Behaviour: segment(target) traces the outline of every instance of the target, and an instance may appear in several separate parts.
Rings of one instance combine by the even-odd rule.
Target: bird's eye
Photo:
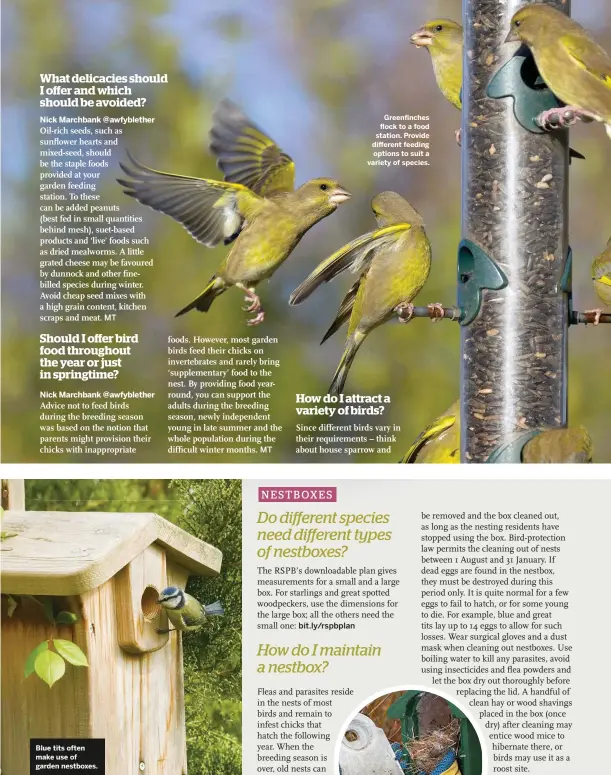
[[[324,183],[320,185],[320,189],[324,191],[327,190],[328,187],[326,183],[325,185]]]
[[[520,27],[521,23],[520,20],[516,20],[515,23],[515,27]]]
[[[435,31],[441,32],[443,29],[443,25],[437,25],[435,29],[437,30]]]

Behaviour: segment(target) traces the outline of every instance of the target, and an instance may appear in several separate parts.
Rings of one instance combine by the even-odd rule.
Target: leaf
[[[61,656],[50,650],[44,650],[36,658],[34,668],[37,675],[51,688],[55,682],[61,678],[65,672],[65,663]]]
[[[10,619],[18,605],[18,602],[11,595],[7,595],[7,614]]]
[[[24,674],[25,678],[29,677],[29,676],[34,670],[35,661],[39,654],[48,649],[48,641],[44,641],[37,645],[30,653],[27,658],[25,665]]]
[[[58,624],[73,624],[78,621],[79,617],[75,614],[71,612],[67,611],[60,611],[55,618],[55,622]]]
[[[71,664],[77,666],[89,666],[86,656],[78,646],[71,641],[60,639],[53,639],[53,643],[58,653]]]

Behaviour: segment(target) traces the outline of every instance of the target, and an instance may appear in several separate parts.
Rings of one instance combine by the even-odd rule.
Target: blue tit
[[[185,632],[199,630],[204,624],[207,616],[224,615],[224,609],[220,601],[204,606],[196,599],[178,587],[167,587],[161,593],[158,600],[159,605],[164,609],[170,622],[174,625],[175,630]],[[170,629],[158,629],[157,633],[163,634],[174,631]]]

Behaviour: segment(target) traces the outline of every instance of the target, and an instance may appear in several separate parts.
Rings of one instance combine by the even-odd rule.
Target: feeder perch
[[[480,742],[473,726],[464,713],[457,707],[451,703],[447,702],[452,717],[458,719],[460,724],[460,739],[457,754],[458,764],[462,775],[482,775],[482,754]],[[400,720],[403,744],[405,748],[408,742],[419,737],[420,730],[418,706],[425,693],[418,691],[410,690],[403,695],[388,709],[387,717]],[[405,750],[409,764],[413,764],[406,747]]]
[[[538,126],[536,119],[540,113],[562,106],[540,76],[533,56],[522,48],[493,76],[487,90],[487,95],[493,99],[512,98],[514,114],[520,125],[530,132],[537,133],[544,133],[544,129]]]
[[[153,513],[97,513],[14,511],[5,512],[4,529],[17,535],[2,543],[2,592],[15,598],[18,604],[10,618],[4,596],[2,607],[2,772],[13,775],[29,772],[29,738],[104,738],[106,742],[106,775],[187,775],[181,634],[159,634],[155,629],[167,627],[167,618],[156,602],[160,591],[167,586],[185,587],[189,575],[217,576],[221,569],[222,553]],[[35,675],[24,678],[24,663],[33,648],[50,637],[74,641],[86,655],[90,667],[67,666],[64,675],[50,688]],[[41,605],[25,595],[52,602],[56,611],[69,610],[79,617],[74,625],[53,625],[46,619]]]
[[[525,445],[532,439],[541,433],[540,429],[519,434],[514,439],[509,439],[492,453],[486,462],[489,464],[518,464],[522,462],[522,455]]]
[[[489,256],[478,246],[469,240],[464,238],[459,245],[458,260],[458,305],[461,310],[460,326],[468,326],[477,316],[481,307],[482,293],[485,289],[494,290],[500,290],[506,287],[507,279],[501,270]]]

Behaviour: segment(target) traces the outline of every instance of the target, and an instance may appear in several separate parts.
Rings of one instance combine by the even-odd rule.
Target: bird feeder
[[[463,712],[449,701],[447,705],[452,717],[459,720],[460,728],[459,748],[457,752],[457,761],[462,775],[481,775],[482,769],[482,754],[480,742],[474,728],[469,720]],[[389,708],[387,714],[388,718],[399,719],[401,723],[402,742],[405,748],[405,756],[411,766],[411,762],[407,748],[407,743],[420,735],[419,704],[425,695],[424,692],[411,690],[406,692]]]
[[[94,513],[7,511],[2,528],[13,536],[0,545],[2,556],[2,772],[13,775],[29,772],[29,742],[31,738],[105,738],[106,775],[187,775],[181,633],[159,634],[156,629],[168,628],[166,615],[157,604],[158,593],[167,586],[185,587],[188,575],[215,576],[220,572],[222,553],[153,513]],[[54,637],[74,642],[86,656],[88,667],[66,666],[65,674],[50,687],[35,675],[24,678],[24,663],[29,653],[41,642]],[[75,624],[52,624],[45,616],[42,604],[78,615]],[[9,617],[8,603],[17,602]]]
[[[512,16],[525,0],[464,0],[465,59],[464,64],[462,142],[462,241],[458,261],[459,297],[477,295],[473,319],[461,321],[461,461],[484,462],[500,445],[537,429],[562,427],[567,421],[567,333],[570,315],[570,253],[568,243],[568,182],[569,150],[567,130],[544,133],[534,121],[538,113],[554,104],[554,98],[539,77],[532,59],[524,48],[516,53],[516,44],[505,43]],[[568,0],[546,0],[550,4],[567,13],[571,10]],[[471,290],[477,275],[493,278]]]

